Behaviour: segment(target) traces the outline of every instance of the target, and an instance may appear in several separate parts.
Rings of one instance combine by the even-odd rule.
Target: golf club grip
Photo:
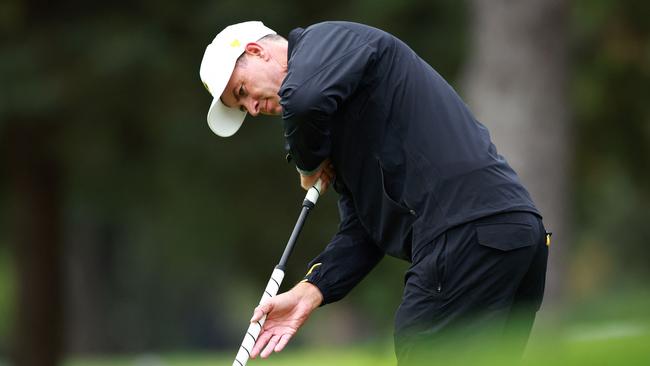
[[[266,314],[258,321],[250,324],[245,335],[235,359],[232,365],[235,366],[245,366],[250,356],[250,354],[264,324],[266,319]],[[261,299],[260,303],[267,299],[276,295],[284,278],[284,271],[280,269],[275,268],[268,282]]]
[[[310,188],[308,190],[305,198],[305,202],[309,202],[312,204],[310,205],[315,205],[317,202],[322,190],[322,180],[319,178],[315,184]]]

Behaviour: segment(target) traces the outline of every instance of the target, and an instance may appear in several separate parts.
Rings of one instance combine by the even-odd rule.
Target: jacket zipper
[[[443,261],[446,261],[446,249],[447,241],[446,234],[442,234],[445,235],[444,239],[442,243],[442,247],[436,259],[436,279],[437,283],[436,292],[441,294],[442,290],[444,272],[445,272],[443,268],[441,268]]]

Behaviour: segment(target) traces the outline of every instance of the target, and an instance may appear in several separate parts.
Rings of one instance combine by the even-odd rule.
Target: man
[[[306,189],[320,179],[339,193],[340,229],[323,252],[311,262],[304,282],[256,307],[252,321],[269,316],[250,356],[265,356],[282,350],[315,308],[341,299],[387,254],[412,263],[406,275],[403,299],[395,318],[396,355],[400,363],[415,362],[415,353],[434,349],[453,333],[466,339],[488,325],[500,334],[517,328],[517,338],[523,346],[543,296],[547,254],[546,237],[539,213],[518,177],[492,144],[487,129],[478,122],[446,81],[400,40],[381,30],[350,22],[326,22],[291,31],[287,41],[259,22],[245,22],[225,28],[206,49],[200,72],[203,83],[215,98],[208,112],[208,125],[218,136],[230,136],[240,128],[246,114],[282,115],[287,146],[300,174],[301,186]],[[513,327],[514,313],[523,314],[524,323]]]

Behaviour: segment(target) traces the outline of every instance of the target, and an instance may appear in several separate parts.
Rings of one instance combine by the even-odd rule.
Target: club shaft
[[[303,205],[301,212],[292,232],[279,263],[278,263],[277,267],[284,270],[300,233],[311,207]]]
[[[260,303],[276,295],[284,278],[284,270],[309,212],[315,205],[320,195],[321,182],[319,179],[314,187],[310,188],[306,196],[302,206],[301,212],[292,232],[279,263],[275,268],[261,298]],[[232,366],[245,366],[249,359],[251,352],[264,325],[266,318],[266,314],[257,322],[250,323]]]
[[[295,244],[310,210],[313,205],[303,205],[300,215],[295,225],[280,261],[274,270],[261,298],[260,303],[267,299],[276,295],[284,277],[284,269]],[[254,345],[262,329],[266,319],[266,314],[258,321],[250,324],[245,335],[232,366],[245,366],[249,358]]]

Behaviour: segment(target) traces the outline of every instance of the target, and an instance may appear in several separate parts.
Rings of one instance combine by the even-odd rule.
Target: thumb
[[[250,321],[251,323],[259,321],[265,314],[267,314],[272,311],[273,307],[273,303],[269,301],[265,301],[254,309],[254,312],[252,317]]]

